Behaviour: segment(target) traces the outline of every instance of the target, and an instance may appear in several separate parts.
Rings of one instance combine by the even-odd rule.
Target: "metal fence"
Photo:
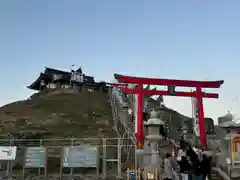
[[[0,175],[3,178],[15,177],[16,178],[25,179],[28,177],[37,178],[35,177],[53,178],[53,177],[57,178],[72,177],[76,178],[89,177],[95,178],[96,177],[114,177],[118,176],[121,177],[125,175],[125,170],[128,168],[136,168],[135,160],[136,156],[135,151],[135,146],[130,145],[129,141],[133,141],[131,139],[115,138],[92,138],[76,139],[73,138],[69,139],[16,139],[8,140],[0,139],[0,147],[12,147],[16,146],[17,148],[16,156],[15,160],[4,160],[0,161],[1,168]],[[63,166],[63,162],[65,157],[63,152],[65,147],[75,147],[82,148],[80,147],[97,147],[97,158],[96,167],[84,167],[84,165],[81,167],[71,168],[67,168]],[[44,167],[26,168],[26,162],[27,150],[33,147],[42,147],[46,148],[46,163]],[[89,157],[89,154],[84,155]]]
[[[139,160],[144,164],[141,165],[148,165],[151,161],[159,156],[161,146],[154,148],[156,151],[152,151],[149,144],[149,151],[144,152],[144,156],[138,156],[135,145],[131,145],[132,139],[116,138],[89,138],[79,139],[71,138],[69,139],[15,139],[7,140],[1,139],[0,142],[0,165],[0,179],[63,179],[67,178],[76,179],[86,179],[109,178],[113,179],[120,178],[127,178],[127,169],[135,169],[139,168]],[[89,162],[81,162],[82,164],[78,166],[68,166],[64,165],[66,162],[66,148],[75,148],[80,149],[87,147],[94,147],[97,149],[96,153],[96,161],[94,166],[88,166]],[[29,160],[29,149],[35,149],[39,152],[41,148],[46,150],[44,166],[27,166],[27,163],[34,163],[34,154]],[[2,151],[3,147],[5,148],[16,147],[16,155],[14,160],[3,160]],[[82,152],[82,156],[86,156],[86,160],[91,156],[95,156],[89,152]],[[79,158],[79,155],[72,155],[76,162]],[[37,159],[37,163],[42,160]],[[35,156],[37,158],[41,155]]]

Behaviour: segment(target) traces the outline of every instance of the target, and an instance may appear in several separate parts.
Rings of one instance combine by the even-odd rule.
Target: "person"
[[[182,138],[180,141],[180,148],[177,155],[177,161],[180,167],[180,179],[183,180],[188,180],[188,172],[190,171],[191,167],[191,165],[189,163],[186,158],[186,154],[185,147],[186,143]]]
[[[204,155],[203,153],[202,160],[200,163],[200,174],[199,178],[200,176],[199,180],[205,180],[208,175],[209,177],[211,169],[211,165],[210,158],[207,157],[205,153]]]
[[[171,154],[169,153],[167,153],[164,159],[164,168],[163,179],[166,180],[173,180],[174,178],[174,174],[173,169],[170,158],[171,158]]]
[[[212,180],[212,156],[211,156],[208,158],[209,162],[209,171],[207,175],[208,179],[208,180]]]
[[[200,161],[198,155],[194,151],[190,145],[190,144],[187,143],[186,146],[186,156],[187,160],[191,167],[191,169],[192,170],[188,171],[188,180],[192,180],[192,178],[193,172],[197,177],[199,174]]]
[[[182,138],[180,140],[180,148],[177,155],[177,161],[180,162],[182,157],[186,156],[185,148],[186,144],[185,140]]]
[[[190,163],[188,161],[186,156],[182,156],[180,161],[178,161],[180,166],[181,180],[189,180],[189,173],[190,173],[192,168]]]
[[[194,152],[199,156],[201,156],[201,150],[195,145],[193,148]]]

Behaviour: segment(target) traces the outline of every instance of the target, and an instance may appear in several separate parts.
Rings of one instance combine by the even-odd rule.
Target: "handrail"
[[[218,173],[217,174],[225,180],[231,180],[231,178],[223,171],[219,168],[213,168],[214,171]]]

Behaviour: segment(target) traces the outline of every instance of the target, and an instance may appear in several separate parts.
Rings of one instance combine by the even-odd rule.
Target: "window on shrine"
[[[62,78],[62,75],[57,74],[53,74],[53,81],[54,81],[58,80]]]
[[[42,79],[40,85],[43,86],[45,86],[45,81],[43,80]]]
[[[49,83],[48,85],[47,83],[47,88],[51,89],[55,89],[56,88],[56,84],[54,83]]]
[[[80,73],[76,72],[72,72],[71,77],[71,81],[79,82],[83,82],[84,80],[84,76]]]
[[[89,88],[88,91],[89,92],[94,92],[94,90]]]

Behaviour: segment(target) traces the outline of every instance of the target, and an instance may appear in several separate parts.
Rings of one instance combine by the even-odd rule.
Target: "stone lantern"
[[[147,134],[146,138],[149,142],[153,142],[157,143],[161,140],[163,139],[163,138],[160,131],[160,127],[163,126],[164,126],[164,122],[162,120],[158,118],[158,113],[154,110],[150,113],[150,117],[147,122],[145,126],[147,127],[148,136]]]
[[[146,172],[146,174],[153,173],[155,173],[157,169],[158,173],[160,169],[160,165],[162,161],[159,154],[159,145],[161,141],[162,139],[163,141],[163,136],[161,135],[160,128],[162,126],[164,126],[164,122],[160,119],[158,117],[158,113],[154,110],[150,113],[150,117],[148,120],[146,124],[148,134],[147,135],[145,138],[146,140],[146,144],[148,144],[148,155],[144,155],[148,157],[143,159],[148,159],[148,166],[147,164],[144,168]]]

